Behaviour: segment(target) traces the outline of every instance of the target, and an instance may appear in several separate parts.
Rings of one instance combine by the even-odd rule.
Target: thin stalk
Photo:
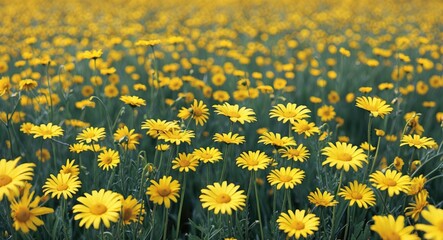
[[[168,210],[165,206],[164,208],[164,212],[163,216],[164,220],[164,227],[163,232],[162,239],[165,240],[167,239],[166,235],[167,235],[168,217]]]
[[[330,240],[334,239],[335,232],[335,228],[336,222],[335,217],[337,209],[337,205],[336,204],[333,208],[332,223],[330,236]],[[335,196],[337,196],[339,192],[341,184],[343,177],[343,170],[341,170],[338,185],[337,190]]]
[[[346,240],[347,238],[348,233],[349,229],[349,225],[351,224],[350,217],[351,219],[351,215],[350,212],[351,208],[348,204],[347,213],[347,220],[345,229],[344,238],[342,239]]]
[[[257,183],[258,182],[254,181],[254,187],[256,200],[257,210],[259,220],[260,228],[261,239],[264,240],[263,224],[262,223],[260,207],[259,200],[258,192],[257,187]],[[254,179],[255,177],[255,172],[254,174]]]
[[[180,202],[178,214],[177,220],[176,233],[175,239],[178,239],[180,227],[181,217],[183,204],[185,195],[186,185],[186,173],[184,173],[183,180],[183,185],[182,192],[180,198]]]

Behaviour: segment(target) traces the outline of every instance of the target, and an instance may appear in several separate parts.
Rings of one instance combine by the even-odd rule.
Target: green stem
[[[164,220],[164,226],[162,239],[165,240],[167,239],[166,234],[167,236],[168,222],[168,210],[165,206],[164,208],[164,212],[163,216]]]
[[[183,185],[182,192],[180,198],[180,202],[178,214],[177,219],[176,234],[175,239],[178,239],[180,227],[181,217],[183,204],[185,195],[186,185],[186,173],[184,173],[183,180]]]
[[[49,65],[50,65],[48,62],[46,69],[46,75],[48,87],[49,95],[50,111],[50,117],[49,121],[52,122],[53,122],[53,110],[52,93],[50,81],[49,70]]]
[[[350,217],[351,219],[351,215],[350,212],[351,208],[348,204],[347,213],[347,220],[345,229],[344,238],[342,239],[346,240],[347,238],[348,233],[349,229],[349,225],[351,224]]]
[[[224,153],[226,153],[225,158],[223,160],[223,165],[220,177],[219,182],[223,182],[222,181],[224,177],[224,174],[226,170],[228,159],[229,154],[228,153],[228,144],[225,144],[225,149]]]
[[[334,239],[335,231],[336,220],[335,217],[337,209],[337,205],[336,204],[333,208],[332,222],[330,237],[330,240]],[[335,196],[337,196],[339,192],[341,185],[343,177],[343,169],[342,171],[341,169],[340,176],[337,189]]]
[[[254,181],[254,187],[256,200],[257,210],[259,220],[260,228],[261,239],[263,240],[265,239],[264,237],[263,226],[261,216],[261,212],[260,208],[258,192],[257,187],[257,183],[258,182]],[[255,177],[255,172],[254,174],[254,179]]]

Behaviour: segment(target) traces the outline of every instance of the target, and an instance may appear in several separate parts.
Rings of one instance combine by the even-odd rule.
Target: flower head
[[[13,160],[0,159],[0,202],[5,195],[8,199],[12,199],[14,197],[19,195],[19,189],[25,186],[26,181],[32,181],[34,173],[33,174],[33,167],[37,166],[33,163],[25,163],[17,165],[21,158],[21,156]]]
[[[114,141],[118,142],[123,148],[124,149],[134,150],[136,149],[136,145],[140,143],[138,141],[140,137],[140,134],[136,133],[134,133],[135,129],[133,129],[129,130],[127,126],[123,126],[122,128],[117,129],[113,136],[114,137]]]
[[[171,176],[163,176],[159,181],[151,180],[151,185],[147,188],[147,192],[145,193],[149,195],[149,200],[155,203],[160,205],[164,204],[166,208],[170,208],[171,202],[177,202],[179,195],[180,188],[180,184],[177,180],[173,180]]]
[[[241,153],[239,157],[237,157],[236,162],[236,163],[239,167],[246,168],[250,171],[252,171],[250,170],[256,171],[260,169],[265,169],[271,161],[271,160],[265,153],[258,150],[254,152],[250,151]]]
[[[396,220],[392,214],[387,216],[373,216],[374,224],[371,226],[371,230],[376,232],[384,240],[397,239],[418,240],[420,239],[417,235],[413,234],[414,228],[413,226],[409,226],[405,227],[404,224],[405,219],[404,216],[399,216]]]
[[[304,105],[298,105],[294,103],[287,103],[287,105],[279,104],[277,106],[273,106],[273,108],[270,112],[270,117],[273,118],[277,117],[277,120],[282,122],[285,123],[289,121],[292,123],[296,123],[295,122],[309,117],[309,113],[312,112]]]
[[[323,165],[329,164],[330,167],[337,166],[335,167],[339,170],[343,168],[346,172],[349,171],[350,167],[356,172],[360,166],[361,169],[363,167],[362,163],[365,162],[367,163],[367,157],[363,150],[356,147],[351,144],[336,142],[335,144],[329,143],[329,147],[322,148],[322,154],[328,157],[322,164]]]
[[[196,167],[198,166],[199,162],[199,161],[193,154],[179,153],[179,156],[175,158],[172,162],[172,169],[176,169],[178,168],[180,172],[186,171],[184,172],[189,172],[189,170],[196,171]]]
[[[259,139],[258,143],[262,143],[266,145],[272,145],[278,148],[279,147],[283,147],[294,146],[296,145],[296,141],[291,137],[282,137],[280,133],[266,132],[264,132],[259,138]]]
[[[134,222],[138,222],[140,223],[144,220],[145,210],[142,202],[139,203],[134,197],[130,195],[126,198],[122,200],[122,205],[121,214],[120,218],[121,218],[124,225],[128,225]]]
[[[214,163],[221,160],[222,160],[222,154],[219,149],[212,147],[213,148],[208,147],[204,148],[194,149],[193,154],[196,158],[204,163],[209,163],[207,162]]]
[[[238,145],[244,143],[245,141],[245,137],[240,135],[236,133],[234,134],[231,132],[227,133],[215,133],[213,138],[214,142],[223,142],[227,144],[234,144]]]
[[[395,170],[388,169],[385,173],[378,171],[370,175],[370,182],[378,189],[383,190],[387,190],[390,197],[392,197],[394,194],[397,195],[401,192],[408,192],[410,187],[411,181],[410,177],[406,175],[402,175],[402,173]]]
[[[305,176],[305,172],[303,170],[296,168],[286,167],[282,167],[279,169],[275,169],[270,172],[267,177],[268,182],[273,186],[273,185],[277,185],[277,190],[281,189],[281,187],[285,186],[285,189],[293,189],[295,185],[301,184]]]
[[[120,157],[118,151],[111,149],[106,149],[98,155],[98,160],[97,158],[98,164],[98,166],[102,168],[103,170],[107,170],[112,169],[117,166],[120,162]]]
[[[144,106],[146,105],[146,101],[143,99],[137,96],[131,96],[125,95],[120,97],[120,100],[126,104],[127,104],[133,108],[137,107]]]
[[[61,169],[60,169],[59,173],[70,174],[73,176],[78,176],[80,171],[79,169],[79,165],[74,165],[75,161],[73,158],[73,160],[67,159],[65,165],[62,165]]]
[[[31,129],[30,133],[33,134],[34,134],[34,138],[41,137],[44,139],[52,139],[53,137],[62,136],[63,134],[63,129],[62,129],[58,126],[51,123],[47,123],[49,124],[42,124],[39,126],[33,126]]]
[[[293,130],[300,135],[301,134],[305,135],[305,137],[310,137],[315,134],[319,134],[320,133],[320,129],[314,124],[316,123],[305,121],[307,120],[301,119],[303,120],[298,120],[293,123],[292,124],[292,130]]]
[[[177,129],[173,128],[175,129],[169,129],[171,130],[165,132],[161,132],[159,136],[158,135],[158,139],[163,140],[167,142],[169,142],[173,144],[179,145],[184,142],[188,143],[186,144],[191,144],[191,139],[195,137],[194,131],[190,130],[185,130]]]
[[[428,205],[427,209],[422,211],[421,216],[426,220],[427,224],[416,224],[415,226],[417,230],[425,232],[424,237],[427,239],[434,239],[441,240],[443,235],[443,231],[442,227],[443,221],[443,209],[436,208],[436,207],[432,205]]]
[[[52,174],[50,176],[43,187],[43,192],[46,194],[52,194],[51,197],[53,198],[56,196],[58,200],[62,195],[64,199],[72,198],[73,194],[77,193],[77,192],[81,186],[81,181],[80,181],[78,176],[69,174],[60,173],[56,176]]]
[[[238,122],[242,124],[246,122],[250,123],[256,121],[255,113],[252,109],[244,107],[241,107],[241,108],[237,105],[229,105],[231,104],[225,102],[223,105],[214,105],[213,107],[216,109],[215,112],[220,115],[220,114],[225,116],[229,118],[232,122]]]
[[[320,218],[314,214],[308,213],[304,210],[298,210],[298,209],[294,211],[290,210],[286,213],[285,212],[281,213],[277,220],[278,226],[279,224],[279,229],[285,232],[289,238],[295,236],[296,239],[299,239],[301,237],[306,238],[311,235],[313,235],[316,230],[317,232],[320,222]]]
[[[238,186],[232,183],[228,184],[226,180],[220,184],[217,182],[212,185],[208,185],[206,188],[201,190],[200,200],[202,203],[203,208],[208,208],[208,210],[213,210],[215,214],[226,214],[231,215],[233,210],[242,210],[245,205],[246,195],[244,195],[244,191],[239,189],[240,186]]]
[[[389,104],[386,104],[386,101],[376,97],[368,97],[364,96],[362,97],[358,97],[356,100],[356,106],[370,112],[372,116],[376,117],[380,116],[382,119],[386,115],[390,113],[393,109]]]
[[[94,142],[98,142],[99,140],[104,139],[106,134],[105,132],[105,128],[90,127],[83,130],[82,133],[78,134],[76,138],[77,141],[84,142],[88,143],[88,144],[94,141]]]
[[[336,114],[335,110],[333,106],[323,105],[317,110],[317,114],[321,119],[322,122],[326,122],[330,121],[335,118]]]
[[[290,147],[279,149],[278,148],[278,153],[280,153],[282,157],[286,158],[289,160],[304,162],[305,160],[309,158],[310,154],[308,149],[302,144],[300,144],[295,147]]]
[[[346,186],[340,189],[340,192],[337,194],[342,197],[346,200],[350,200],[350,206],[353,206],[356,202],[358,206],[360,208],[366,208],[366,209],[371,206],[375,205],[376,201],[375,196],[372,190],[365,184],[361,184],[359,183],[355,180],[355,181],[350,183],[349,186],[350,187]]]
[[[203,101],[197,101],[195,98],[194,101],[192,105],[188,108],[183,107],[179,112],[178,117],[182,119],[187,119],[190,117],[194,119],[197,125],[199,125],[203,126],[206,121],[208,120],[209,116],[209,110],[206,105]]]
[[[420,214],[429,203],[428,203],[427,199],[429,195],[428,191],[427,190],[423,190],[418,193],[418,194],[414,196],[414,202],[410,203],[408,207],[405,208],[405,215],[407,216],[411,216],[412,219],[414,219],[414,221],[418,221],[419,217]]]
[[[316,188],[316,191],[312,192],[309,193],[308,198],[309,202],[310,202],[316,206],[320,206],[329,207],[334,206],[339,203],[337,202],[339,201],[334,200],[334,195],[326,191],[322,192],[321,192],[319,188]]]
[[[91,194],[86,192],[85,195],[76,199],[79,203],[73,206],[74,220],[80,220],[79,225],[80,227],[85,226],[86,229],[89,229],[92,224],[95,229],[99,229],[100,225],[102,222],[106,228],[109,228],[111,222],[117,222],[119,218],[121,208],[121,204],[122,196],[119,194],[110,190],[100,189],[99,191],[93,190]]]
[[[436,145],[436,141],[435,143],[434,139],[426,137],[422,137],[416,134],[412,135],[404,135],[402,139],[401,138],[401,142],[400,146],[408,145],[409,147],[413,147],[418,149],[422,148],[426,149],[434,147]]]
[[[157,119],[157,120],[152,119],[148,119],[141,125],[141,129],[148,129],[147,134],[152,137],[156,138],[162,133],[168,132],[172,129],[178,129],[180,128],[176,121],[169,121]]]

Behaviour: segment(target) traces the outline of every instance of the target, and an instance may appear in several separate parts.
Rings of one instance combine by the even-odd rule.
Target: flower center
[[[171,192],[170,188],[166,187],[160,187],[157,191],[160,196],[164,197],[168,196]]]
[[[98,203],[94,205],[89,209],[91,209],[91,213],[95,215],[101,215],[107,211],[107,207],[104,205],[100,203]]]
[[[348,162],[352,160],[352,156],[350,154],[346,153],[339,153],[338,156],[338,160],[339,160],[343,161]]]
[[[306,124],[307,125],[303,125],[299,126],[299,129],[303,132],[305,132],[311,129],[311,127],[310,126]]]
[[[15,216],[18,221],[20,222],[24,222],[28,221],[31,215],[29,209],[25,207],[19,207],[16,212]]]
[[[197,108],[194,108],[193,111],[194,116],[197,117],[202,116],[202,112],[201,109]]]
[[[216,202],[219,203],[229,203],[231,201],[231,197],[227,194],[226,193],[223,193],[219,194],[216,198]]]
[[[441,231],[439,232],[443,232],[443,220],[442,220],[440,221],[439,221],[438,225],[437,223],[438,229]]]
[[[42,129],[41,133],[43,134],[41,135],[47,135],[51,136],[53,133],[51,129]]]
[[[57,191],[63,191],[67,189],[68,189],[68,185],[66,183],[62,183],[62,184],[57,185]]]
[[[385,184],[390,187],[396,186],[397,184],[398,183],[394,180],[390,178],[388,178],[385,180]]]
[[[240,118],[241,116],[238,112],[234,111],[233,112],[229,112],[228,115],[229,117],[234,118]]]
[[[296,220],[291,223],[291,227],[296,230],[301,230],[305,228],[305,226],[303,222],[301,221]]]
[[[389,240],[399,240],[402,238],[397,234],[399,233],[394,232],[390,232],[388,233],[387,233],[384,239]]]
[[[280,177],[280,180],[283,182],[288,182],[292,180],[293,178],[291,176],[287,175],[284,175]]]
[[[361,193],[357,192],[352,192],[351,195],[352,198],[358,200],[362,199],[362,197],[363,197]]]
[[[182,167],[186,167],[190,165],[190,163],[187,159],[183,159],[179,161],[179,165]]]
[[[102,162],[106,164],[110,164],[112,161],[112,157],[108,156],[107,156],[103,158]]]
[[[422,145],[422,141],[419,139],[412,139],[411,142],[412,144],[418,146]]]
[[[124,208],[123,211],[122,215],[123,221],[129,221],[131,219],[132,213],[132,208]]]
[[[299,156],[300,155],[300,151],[296,149],[293,149],[289,151],[289,154],[293,156]]]
[[[0,187],[1,187],[8,185],[11,181],[12,183],[12,178],[7,175],[0,175]]]
[[[208,159],[212,158],[212,155],[208,153],[203,153],[201,156],[201,158],[206,159]]]

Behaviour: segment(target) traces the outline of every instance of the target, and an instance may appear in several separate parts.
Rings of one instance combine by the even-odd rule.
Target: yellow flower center
[[[113,157],[107,156],[103,158],[102,161],[104,164],[110,164],[112,162],[112,158]]]
[[[295,156],[299,156],[300,155],[300,151],[296,149],[293,149],[288,151],[290,155]]]
[[[0,187],[1,187],[8,185],[11,181],[12,183],[12,178],[7,175],[0,175]]]
[[[47,135],[51,136],[53,133],[51,129],[41,129],[41,134],[43,135]]]
[[[292,180],[293,178],[291,176],[287,175],[282,175],[280,178],[281,181],[284,182],[288,182]]]
[[[359,200],[363,198],[362,194],[358,192],[352,192],[351,194],[351,198],[357,200]]]
[[[388,178],[385,180],[385,184],[390,187],[398,185],[396,184],[398,183],[394,180],[390,178]]]
[[[386,233],[384,237],[384,239],[389,240],[399,240],[402,238],[397,234],[399,233],[393,232],[388,232],[390,233]]]
[[[422,141],[419,139],[412,139],[411,138],[410,143],[412,143],[412,144],[417,146],[422,145]]]
[[[213,157],[211,154],[207,153],[203,153],[201,156],[202,159],[209,159]]]
[[[182,159],[179,161],[179,165],[182,167],[187,167],[191,164],[190,163],[187,159]]]
[[[292,118],[297,115],[296,112],[284,111],[282,115],[284,116],[282,117],[288,118]]]
[[[343,161],[348,162],[352,160],[352,156],[350,154],[346,153],[339,153],[337,159]]]
[[[91,213],[95,215],[101,215],[107,211],[107,207],[104,205],[100,203],[98,203],[94,205],[90,208]]]
[[[57,185],[57,191],[63,191],[67,189],[68,189],[68,185],[66,183],[62,183],[62,184]]]
[[[193,113],[195,117],[198,117],[203,115],[202,111],[200,110],[202,109],[197,108],[193,108]]]
[[[124,208],[123,211],[122,215],[123,221],[129,221],[131,219],[132,213],[132,208]]]
[[[311,128],[308,124],[304,124],[300,126],[299,125],[299,129],[303,132],[305,132],[311,129]]]
[[[26,207],[19,207],[16,211],[15,218],[16,216],[17,221],[21,222],[25,222],[28,221],[31,215],[31,214],[28,208]]]
[[[443,232],[443,220],[442,220],[440,221],[439,221],[438,225],[437,223],[438,229],[441,231],[439,232]]]
[[[226,193],[223,193],[219,194],[216,198],[216,202],[219,203],[229,203],[231,201],[231,197],[227,194]]]
[[[296,230],[301,230],[305,228],[305,226],[303,222],[301,221],[296,220],[291,223],[291,227]]]
[[[229,112],[227,115],[232,118],[240,118],[241,116],[238,112],[234,111],[233,112]]]
[[[169,195],[170,195],[171,191],[172,190],[168,187],[159,187],[157,191],[160,196],[165,197]]]

